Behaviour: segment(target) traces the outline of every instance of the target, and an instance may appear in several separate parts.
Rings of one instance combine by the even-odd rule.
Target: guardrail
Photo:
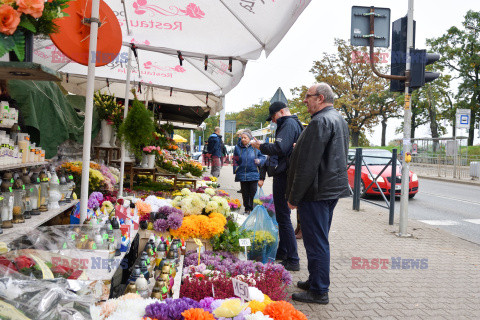
[[[470,172],[470,168],[469,164],[472,162],[480,162],[480,157],[473,156],[465,158],[459,157],[455,158],[455,157],[443,155],[438,155],[434,156],[422,154],[412,155],[412,161],[410,164],[411,170],[420,175],[436,176],[440,177],[462,179],[471,179]]]
[[[397,183],[396,172],[397,164],[397,149],[392,149],[392,157],[383,157],[363,155],[362,148],[356,148],[355,158],[351,162],[347,164],[347,171],[352,167],[350,166],[355,166],[354,179],[354,188],[352,189],[349,183],[349,187],[352,197],[353,195],[353,210],[360,211],[360,200],[385,208],[389,210],[389,225],[393,225],[394,217],[395,199],[396,191],[395,187]],[[388,200],[382,189],[379,185],[377,180],[390,165],[392,167],[389,181],[396,181],[390,185],[390,196]],[[365,162],[365,158],[389,159],[388,162],[377,175],[372,174],[369,165]],[[376,185],[385,202],[384,205],[365,199],[360,199],[366,195],[366,191],[370,189],[374,185]],[[361,174],[363,165],[366,168],[369,174],[373,179],[368,186],[365,186],[364,191],[361,190],[362,180]]]

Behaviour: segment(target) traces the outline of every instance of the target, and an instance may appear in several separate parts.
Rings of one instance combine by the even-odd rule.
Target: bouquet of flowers
[[[143,148],[143,152],[148,154],[157,153],[157,151],[160,155],[162,150],[160,147],[152,146],[147,146]]]
[[[115,120],[114,118],[116,114],[121,113],[122,107],[121,105],[117,103],[115,97],[111,95],[104,94],[98,91],[94,95],[94,105],[97,111],[99,116],[101,120],[106,120],[109,125],[115,125]]]
[[[236,199],[230,198],[228,203],[230,207],[231,210],[235,210],[240,208],[241,206],[240,200],[238,199]]]
[[[3,0],[0,6],[0,31],[2,34],[0,37],[0,57],[9,51],[14,51],[19,61],[23,61],[25,57],[25,39],[27,33],[46,36],[59,30],[54,20],[67,16],[63,11],[68,5],[69,0],[54,0],[45,2],[44,0]]]

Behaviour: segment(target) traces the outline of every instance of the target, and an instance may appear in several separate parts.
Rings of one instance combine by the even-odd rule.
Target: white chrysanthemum
[[[172,203],[171,201],[172,206],[179,207],[182,199],[184,199],[180,196],[176,196],[172,201]]]
[[[248,291],[250,300],[255,300],[259,302],[263,302],[265,300],[265,296],[264,295],[258,288],[254,287],[248,287]]]
[[[191,192],[188,188],[184,188],[181,190],[181,194],[185,196],[187,196],[191,194]]]
[[[204,201],[205,204],[209,202],[211,198],[208,194],[202,193],[204,194],[200,194],[200,198]]]
[[[218,206],[217,202],[213,201],[210,201],[205,208],[205,211],[208,212],[212,212],[217,211],[218,207]]]
[[[265,320],[274,319],[268,316],[269,315],[264,315],[262,312],[258,311],[257,312],[253,314],[245,315],[244,318],[246,320]]]
[[[212,188],[207,188],[204,190],[206,194],[213,196],[215,195],[215,190]]]

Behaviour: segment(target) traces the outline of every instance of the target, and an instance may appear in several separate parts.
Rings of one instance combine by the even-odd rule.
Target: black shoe
[[[303,290],[304,290],[308,291],[310,288],[310,281],[308,280],[306,281],[298,281],[297,283],[297,287]]]
[[[287,258],[286,254],[278,254],[277,252],[275,259],[276,260],[282,260],[282,261],[287,259]]]
[[[237,193],[241,193],[242,191],[241,190],[237,190]]]
[[[327,304],[329,303],[328,292],[321,294],[314,293],[310,291],[306,291],[304,292],[294,293],[292,296],[292,300],[307,303]]]
[[[299,271],[300,269],[300,265],[297,261],[297,263],[293,263],[287,260],[283,260],[280,264],[282,264],[285,268],[286,270],[291,271]]]

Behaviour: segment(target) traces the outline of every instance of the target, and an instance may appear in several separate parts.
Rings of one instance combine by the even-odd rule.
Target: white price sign
[[[232,278],[232,282],[234,290],[234,294],[238,297],[245,301],[249,301],[250,300],[249,296],[249,292],[247,283],[245,283],[234,278]]]
[[[239,239],[239,242],[240,246],[244,247],[251,246],[251,243],[249,238],[244,238],[246,239]]]

